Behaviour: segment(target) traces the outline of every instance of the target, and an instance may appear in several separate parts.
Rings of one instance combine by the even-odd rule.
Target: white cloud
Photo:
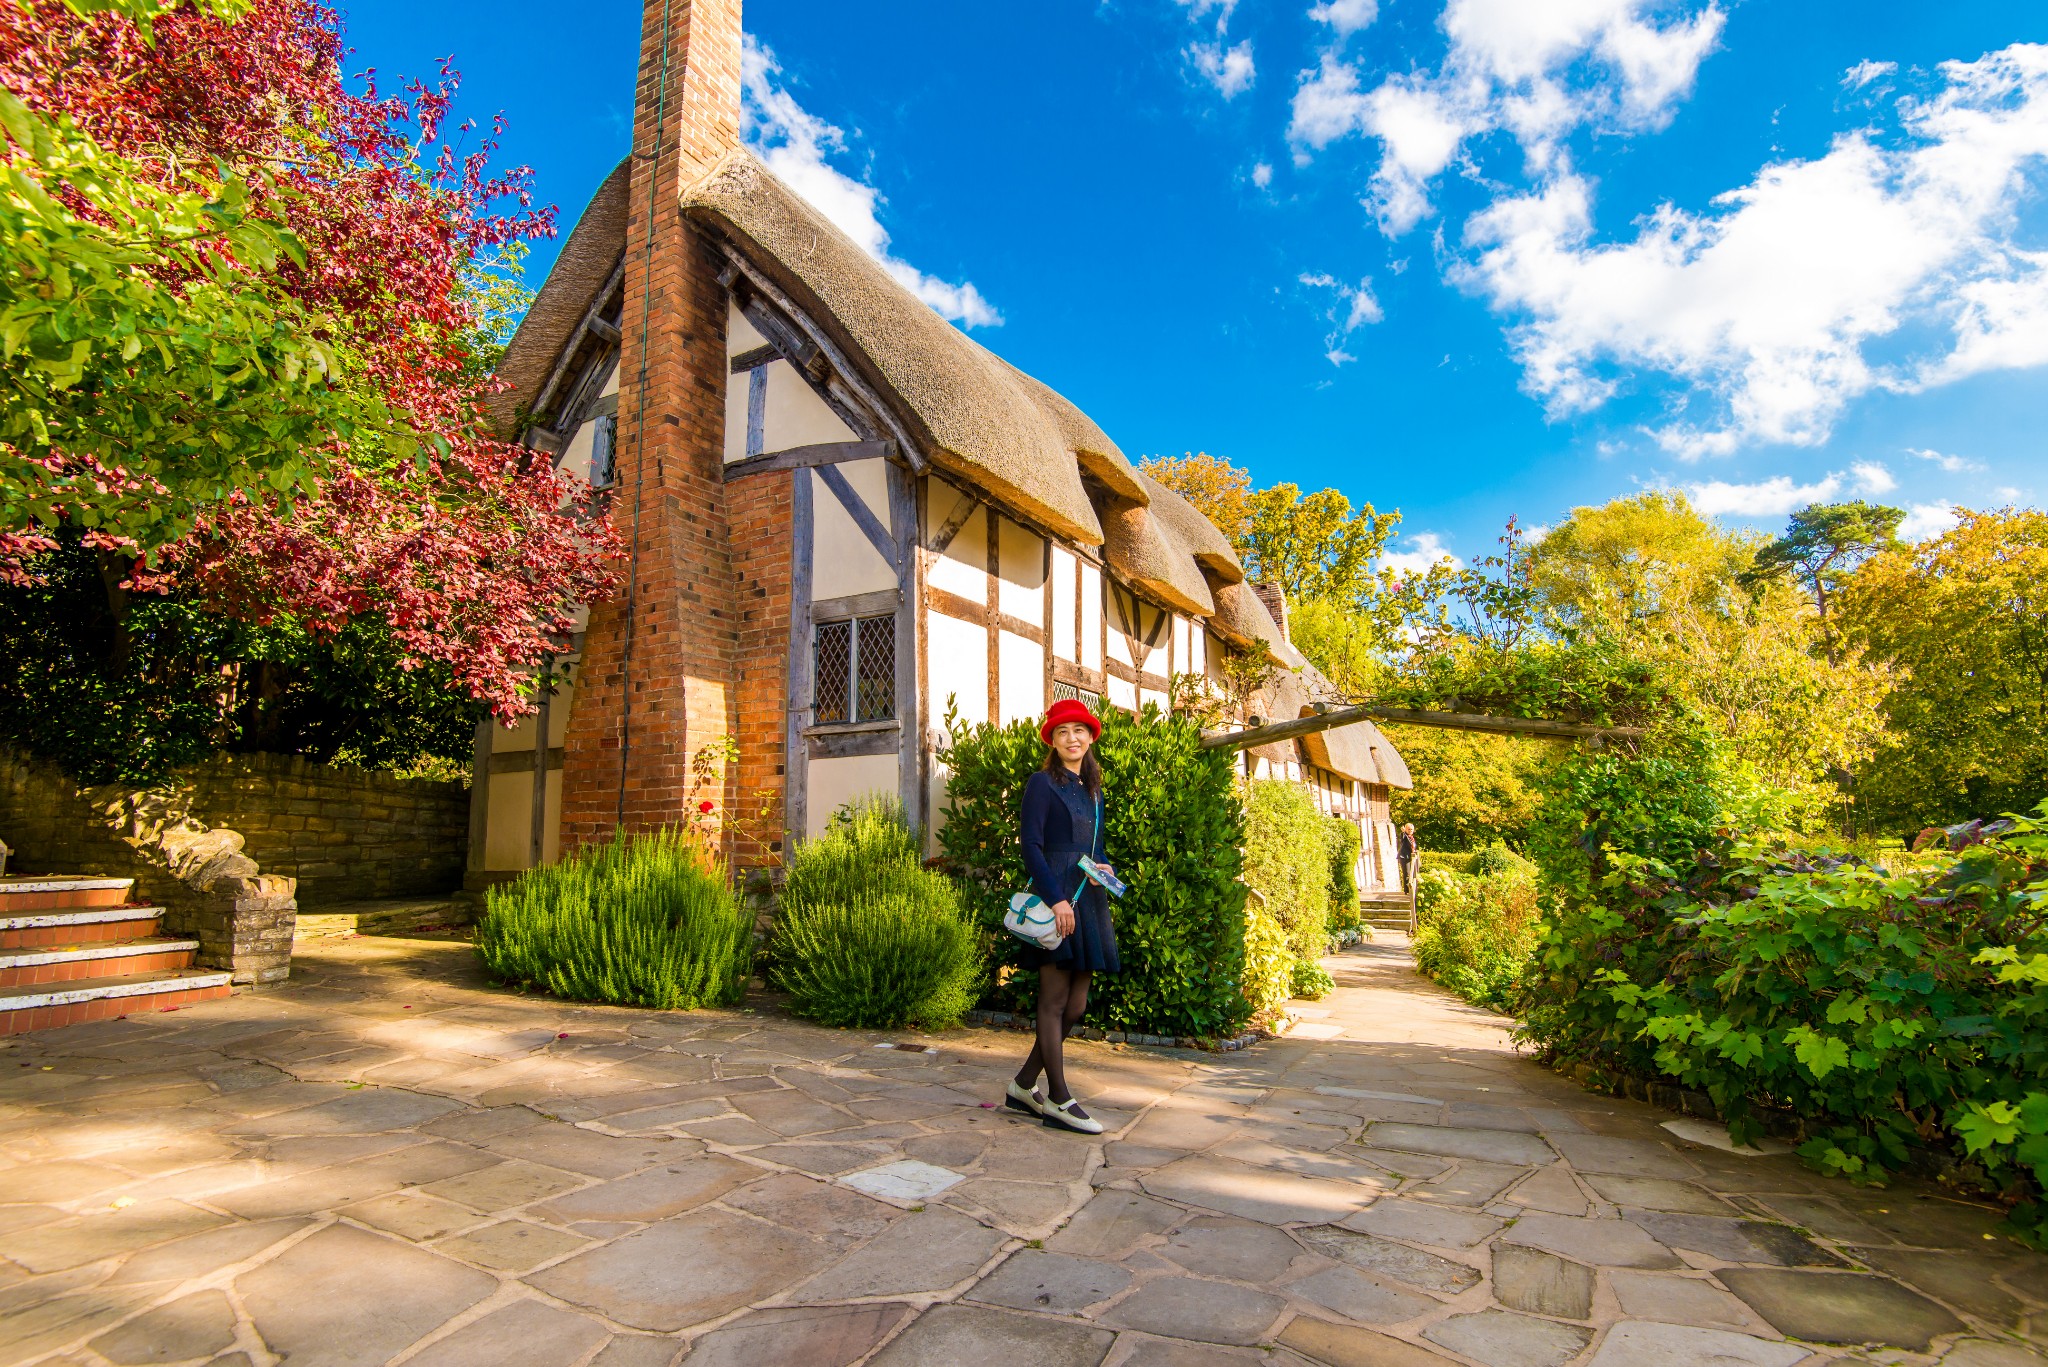
[[[772,51],[748,35],[743,54],[743,111],[747,140],[769,168],[887,270],[892,277],[944,317],[970,327],[1002,325],[1003,319],[971,282],[951,283],[926,274],[889,252],[890,235],[879,221],[878,209],[883,200],[877,189],[832,167],[827,157],[846,148],[843,130],[803,109],[789,92],[772,79],[780,72]]]
[[[1333,327],[1324,340],[1326,358],[1338,366],[1357,359],[1342,346],[1357,329],[1383,321],[1384,312],[1372,290],[1370,277],[1363,278],[1355,287],[1326,273],[1305,273],[1298,277],[1299,283],[1314,288],[1335,291],[1336,300],[1325,316]]]
[[[1896,488],[1897,480],[1884,465],[1869,461],[1853,464],[1848,477],[1833,471],[1814,483],[1800,485],[1790,476],[1779,476],[1752,483],[1705,481],[1686,484],[1686,490],[1696,508],[1705,516],[1728,515],[1753,518],[1782,516],[1810,504],[1831,500],[1849,492],[1864,495],[1882,494]]]
[[[1865,59],[1846,71],[1841,82],[1844,87],[1854,90],[1863,88],[1878,79],[1896,73],[1897,63],[1889,61],[1881,62]]]
[[[1191,44],[1183,53],[1197,70],[1227,101],[1253,86],[1256,73],[1251,40],[1247,39],[1226,49],[1221,42]]]
[[[1292,113],[1288,136],[1292,143],[1318,149],[1365,126],[1367,99],[1360,91],[1358,72],[1331,53],[1324,53],[1317,71],[1304,73],[1292,101]]]
[[[1913,504],[1897,530],[1902,539],[1916,542],[1930,539],[1946,532],[1956,524],[1958,511],[1956,505],[1946,500],[1936,500],[1932,502]]]
[[[1438,534],[1425,532],[1401,538],[1403,549],[1382,552],[1380,563],[1383,567],[1408,574],[1424,573],[1433,565],[1442,563],[1453,569],[1464,568],[1465,563],[1444,547]]]
[[[1959,473],[1984,470],[1984,466],[1960,456],[1923,448],[1903,448],[1906,454],[1932,463],[1946,473]]]
[[[1251,179],[1254,185],[1262,189],[1267,188],[1271,183],[1273,175],[1273,167],[1269,164],[1262,162],[1255,165],[1251,173]]]
[[[1378,16],[1378,0],[1325,0],[1308,10],[1308,18],[1329,25],[1339,39],[1370,26]]]
[[[1842,491],[1842,481],[1839,475],[1831,474],[1814,484],[1798,485],[1790,476],[1780,476],[1759,482],[1746,484],[1712,481],[1689,484],[1686,489],[1696,509],[1705,516],[1729,515],[1753,518],[1783,516],[1800,507],[1830,499]]]
[[[1199,22],[1212,12],[1216,13],[1215,33],[1220,37],[1224,34],[1238,0],[1176,0],[1187,12],[1190,20]]]
[[[1465,140],[1502,129],[1516,137],[1532,170],[1546,170],[1561,164],[1560,138],[1579,125],[1627,131],[1661,126],[1692,87],[1699,65],[1718,41],[1726,16],[1717,3],[1683,0],[1680,13],[1664,0],[1449,0],[1440,21],[1450,47],[1440,68],[1390,77],[1370,93],[1361,92],[1359,71],[1330,52],[1298,82],[1290,134],[1300,158],[1352,133],[1368,133],[1381,141],[1382,159],[1368,202],[1388,234],[1404,233],[1429,212],[1429,185],[1450,165]]]
[[[1818,444],[1848,401],[1875,388],[1912,390],[1983,370],[2048,363],[2048,255],[2020,252],[2007,241],[2033,172],[2048,154],[2048,46],[2017,45],[1972,63],[1945,64],[1946,88],[1929,100],[1903,102],[1901,146],[1885,147],[1868,130],[1846,133],[1820,158],[1774,164],[1700,214],[1665,204],[1641,221],[1633,240],[1601,245],[1593,240],[1591,183],[1567,170],[1531,192],[1503,197],[1467,223],[1465,241],[1478,255],[1451,268],[1454,279],[1518,321],[1509,331],[1528,389],[1561,415],[1598,406],[1633,372],[1662,373],[1715,398],[1719,411],[1704,425],[1682,417],[1653,434],[1664,447],[1687,460],[1759,442]],[[1954,343],[1933,359],[1887,366],[1866,358],[1865,346],[1912,326],[1953,331]]]

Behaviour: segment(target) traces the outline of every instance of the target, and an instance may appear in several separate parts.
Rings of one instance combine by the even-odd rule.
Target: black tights
[[[1040,968],[1036,1016],[1036,1040],[1015,1080],[1026,1089],[1033,1087],[1042,1071],[1046,1077],[1048,1099],[1061,1105],[1072,1099],[1064,1076],[1063,1041],[1073,1031],[1085,1013],[1092,972],[1047,965]]]

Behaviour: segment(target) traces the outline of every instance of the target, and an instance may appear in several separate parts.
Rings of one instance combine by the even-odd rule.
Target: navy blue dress
[[[1097,846],[1096,805],[1079,778],[1062,771],[1058,778],[1042,770],[1029,778],[1022,800],[1021,843],[1024,862],[1035,892],[1050,907],[1064,900],[1073,902],[1076,928],[1055,951],[1024,943],[1020,963],[1027,970],[1049,965],[1075,970],[1116,973],[1120,969],[1114,927],[1105,890],[1083,876],[1076,867],[1081,856],[1105,857]]]

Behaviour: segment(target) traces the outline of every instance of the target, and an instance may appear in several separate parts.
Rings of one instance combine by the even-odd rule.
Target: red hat
[[[1068,723],[1078,723],[1086,726],[1094,738],[1099,740],[1102,728],[1100,720],[1083,703],[1075,699],[1063,699],[1054,703],[1046,715],[1040,729],[1041,740],[1050,745],[1052,731],[1059,726]]]

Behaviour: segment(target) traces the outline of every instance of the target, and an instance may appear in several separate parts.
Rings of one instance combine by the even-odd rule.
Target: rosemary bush
[[[684,1009],[735,1003],[743,992],[752,964],[752,918],[698,844],[680,831],[669,829],[642,835],[618,835],[610,844],[586,846],[555,864],[530,870],[511,883],[490,891],[475,943],[488,972],[503,980],[540,987],[564,998],[664,1009]]]
[[[790,1009],[828,1025],[885,1029],[910,1022],[935,1029],[953,1024],[974,1003],[982,984],[983,944],[951,881],[922,867],[922,835],[908,825],[899,799],[874,795],[839,811],[824,835],[798,846],[790,868],[772,944],[773,981],[790,995]]]

